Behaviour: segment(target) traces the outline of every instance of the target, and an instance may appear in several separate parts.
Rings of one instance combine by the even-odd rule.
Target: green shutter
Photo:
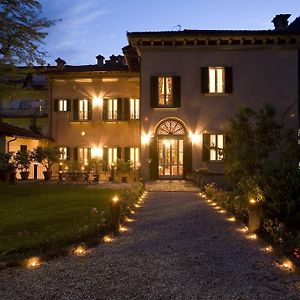
[[[150,160],[149,171],[150,174],[149,175],[150,179],[154,180],[158,179],[158,156],[157,141],[156,137],[152,137],[150,140],[149,145],[149,156]]]
[[[172,77],[173,85],[173,106],[176,107],[180,107],[181,105],[181,80],[180,76],[174,76]]]
[[[225,67],[225,93],[233,93],[233,76],[232,67]]]
[[[205,161],[209,161],[210,159],[210,134],[204,133],[203,132],[203,137],[202,154],[202,160]]]
[[[102,116],[103,120],[107,120],[108,118],[108,99],[103,99],[103,105]]]
[[[74,161],[78,161],[78,149],[79,148],[75,147],[73,149],[73,159]]]
[[[57,112],[58,112],[58,104],[59,100],[57,99],[55,99],[54,102],[54,111]]]
[[[151,76],[150,96],[150,106],[153,107],[153,108],[158,107],[158,77],[156,76]]]
[[[124,120],[130,120],[130,100],[129,98],[125,98],[124,101]]]
[[[88,120],[92,120],[92,114],[93,110],[92,107],[93,109],[92,105],[92,101],[90,98],[88,101]]]
[[[201,67],[201,93],[204,93],[205,94],[209,92],[209,76],[208,67]]]
[[[124,160],[125,162],[130,161],[130,147],[125,147],[124,150]]]
[[[89,163],[91,160],[91,148],[87,148],[87,159]]]
[[[103,171],[108,171],[108,148],[106,147],[104,148],[103,149]]]
[[[73,102],[73,118],[74,120],[78,120],[79,118],[79,101],[78,99],[74,99]]]
[[[121,147],[117,147],[117,158],[120,159],[121,159],[121,154],[122,150],[121,152]]]
[[[66,158],[69,162],[70,158],[70,147],[67,147],[66,150]]]
[[[118,98],[117,101],[117,119],[119,120],[123,120],[123,106],[122,108],[123,103],[122,98]]]
[[[184,148],[183,165],[183,177],[186,178],[186,176],[192,172],[192,143],[190,139],[189,138],[185,138],[187,139],[184,142]]]
[[[69,99],[67,99],[67,111],[70,112],[71,110],[71,100]]]

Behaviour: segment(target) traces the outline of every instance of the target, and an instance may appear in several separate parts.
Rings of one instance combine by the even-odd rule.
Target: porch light
[[[150,134],[142,134],[141,139],[141,143],[145,145],[149,144],[151,136]]]
[[[94,158],[102,158],[103,156],[103,148],[101,147],[92,147],[91,152],[91,157]]]
[[[85,130],[84,132],[83,130],[81,133],[81,136],[85,136],[86,134]]]
[[[200,135],[195,133],[194,134],[192,133],[191,132],[189,136],[193,144],[199,144],[200,142]]]
[[[103,99],[100,97],[94,97],[93,100],[93,107],[101,107],[103,104]]]

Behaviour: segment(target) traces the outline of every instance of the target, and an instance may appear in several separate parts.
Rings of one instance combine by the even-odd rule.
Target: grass
[[[78,242],[95,236],[103,227],[105,218],[108,212],[110,199],[120,191],[107,189],[99,189],[86,186],[72,186],[52,184],[19,184],[11,185],[4,183],[0,183],[0,260],[5,260],[8,258],[25,255],[30,253],[49,252],[62,248],[74,242]]]

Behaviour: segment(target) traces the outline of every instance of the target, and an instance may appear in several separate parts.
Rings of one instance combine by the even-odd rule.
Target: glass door
[[[173,138],[169,139],[168,138],[158,139],[158,158],[159,166],[158,164],[159,172],[159,178],[182,178],[183,172],[183,139],[177,139]]]

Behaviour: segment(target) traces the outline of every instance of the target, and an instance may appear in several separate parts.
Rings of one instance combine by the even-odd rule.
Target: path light
[[[284,259],[282,263],[281,264],[277,264],[280,269],[287,271],[294,271],[295,269],[295,267],[293,263],[288,259]]]
[[[214,201],[213,203],[212,201],[211,206],[217,206],[217,205]]]
[[[114,196],[112,199],[113,204],[114,203],[117,203],[119,200],[118,196]]]
[[[246,227],[241,227],[243,228],[239,228],[238,231],[244,233],[248,232],[248,228]]]
[[[270,253],[274,250],[273,249],[271,245],[269,245],[267,246],[263,248],[262,247],[262,251],[269,253]]]
[[[24,265],[26,268],[31,269],[37,269],[41,267],[42,263],[41,259],[38,257],[32,257],[30,258],[26,260],[25,259]]]
[[[125,220],[125,222],[130,222],[128,223],[133,222],[136,220],[126,217]]]
[[[130,214],[135,214],[135,211],[134,210],[130,210]]]
[[[236,220],[236,218],[235,217],[231,217],[226,219],[228,220],[226,221],[235,222]]]
[[[134,206],[135,208],[139,208],[142,207],[138,204],[135,204]]]
[[[110,243],[115,239],[109,235],[105,235],[102,240],[104,240],[102,241],[106,243]]]
[[[251,240],[256,240],[257,239],[257,235],[253,233],[253,234],[248,235],[247,238]]]
[[[72,251],[72,253],[76,256],[85,256],[87,254],[87,250],[85,246],[81,245],[74,247]]]
[[[119,230],[121,231],[119,232],[124,232],[128,231],[128,228],[123,226],[121,226]]]
[[[225,214],[227,212],[223,209],[222,209],[219,211],[221,214]]]

